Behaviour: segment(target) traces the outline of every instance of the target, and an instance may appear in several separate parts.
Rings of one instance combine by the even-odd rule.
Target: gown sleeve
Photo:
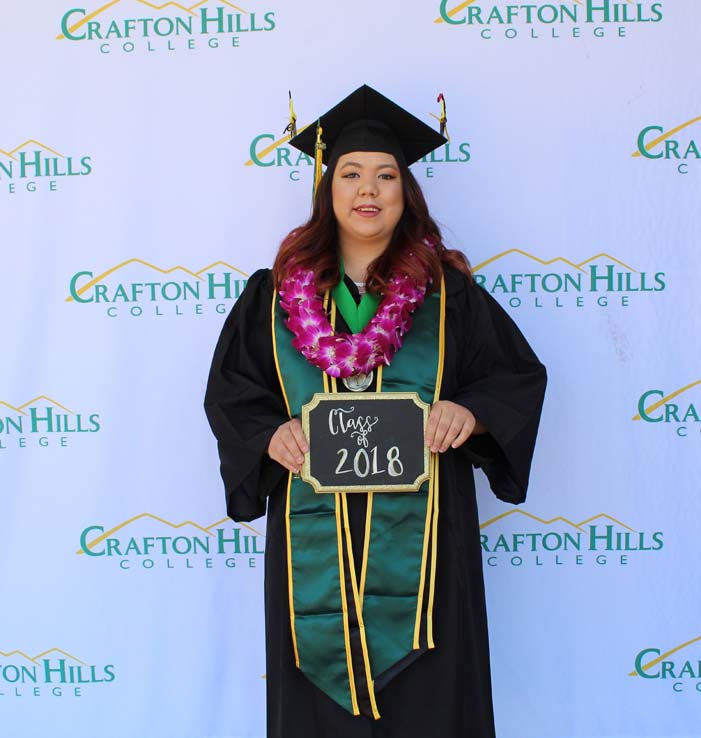
[[[516,504],[525,501],[529,475],[546,385],[546,371],[514,322],[494,298],[463,275],[459,275],[459,294],[447,303],[462,314],[452,316],[464,341],[458,363],[458,388],[451,400],[469,409],[489,432],[470,438],[463,448],[474,465],[482,468],[495,495],[503,501]]]
[[[259,270],[250,277],[246,287],[226,319],[213,356],[204,403],[208,421],[217,440],[226,497],[227,513],[234,521],[250,521],[265,514],[267,497],[284,477],[285,469],[266,454],[271,437],[278,426],[289,419],[280,388],[273,357],[271,327],[272,282],[269,270]]]

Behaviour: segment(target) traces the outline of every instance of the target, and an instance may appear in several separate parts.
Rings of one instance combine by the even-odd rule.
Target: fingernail
[[[296,459],[298,464],[302,464],[304,460],[303,457],[299,457]]]

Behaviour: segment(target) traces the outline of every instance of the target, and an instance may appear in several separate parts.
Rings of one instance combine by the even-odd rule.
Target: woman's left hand
[[[431,452],[445,452],[449,447],[457,448],[463,444],[475,431],[481,429],[480,425],[471,411],[455,403],[448,401],[438,401],[431,408],[427,425],[425,441]]]

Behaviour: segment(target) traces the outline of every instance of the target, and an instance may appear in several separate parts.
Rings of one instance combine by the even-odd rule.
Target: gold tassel
[[[437,101],[441,103],[441,113],[438,119],[440,124],[440,134],[443,135],[450,141],[450,137],[447,130],[447,117],[445,97],[444,97],[443,93],[439,93]]]
[[[314,203],[315,197],[323,172],[322,167],[323,152],[327,146],[322,141],[322,136],[323,130],[319,122],[317,122],[317,132],[315,148],[314,173],[312,203]]]
[[[290,115],[288,124],[282,133],[289,133],[291,138],[295,137],[298,133],[297,128],[297,117],[294,108],[292,96],[290,91],[288,91],[289,101],[289,113]]]

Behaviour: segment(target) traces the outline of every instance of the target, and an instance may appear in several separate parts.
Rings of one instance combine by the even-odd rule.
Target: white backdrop
[[[265,522],[241,527],[226,519],[216,451],[201,406],[208,367],[219,329],[249,273],[272,262],[279,240],[310,211],[311,166],[281,142],[290,88],[303,125],[365,81],[432,123],[439,91],[446,95],[451,146],[413,168],[450,245],[465,250],[481,283],[507,307],[549,369],[550,381],[528,501],[516,510],[494,500],[480,475],[479,490],[498,738],[698,738],[701,734],[701,627],[694,565],[700,509],[698,464],[701,440],[701,357],[698,343],[701,110],[698,82],[701,4],[693,0],[513,4],[427,0],[345,3],[206,0],[195,5],[129,0],[82,2],[4,2],[0,54],[3,81],[0,123],[0,501],[0,725],[3,738],[260,738],[265,734],[262,583]]]

